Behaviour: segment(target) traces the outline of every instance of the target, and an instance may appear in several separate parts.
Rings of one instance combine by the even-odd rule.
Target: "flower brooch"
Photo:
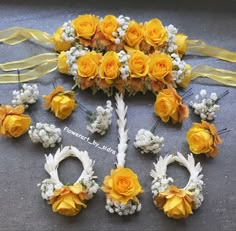
[[[80,151],[76,148],[72,146],[67,146],[62,149],[58,149],[54,156],[50,153],[46,158],[45,169],[50,176],[50,178],[44,179],[40,185],[42,198],[48,201],[48,203],[52,205],[53,212],[57,212],[62,215],[69,216],[74,216],[78,214],[82,208],[86,208],[87,206],[85,202],[93,197],[97,191],[99,187],[95,180],[93,166],[95,162],[91,159],[86,151]],[[84,170],[80,176],[73,185],[63,185],[59,178],[57,169],[60,162],[69,157],[73,157],[78,158],[81,162],[83,166]]]
[[[167,155],[164,158],[160,157],[156,164],[154,162],[154,169],[149,173],[153,179],[151,189],[153,196],[153,200],[155,205],[159,208],[164,211],[167,216],[175,219],[179,219],[187,217],[194,212],[192,210],[200,207],[203,200],[202,190],[203,186],[202,175],[200,175],[202,168],[199,162],[195,166],[195,161],[192,154],[188,155],[187,160],[181,153],[177,152],[177,154]],[[179,189],[179,188],[171,184],[173,181],[173,179],[167,175],[167,169],[168,165],[175,161],[187,168],[190,174],[189,180],[187,184],[184,188]]]

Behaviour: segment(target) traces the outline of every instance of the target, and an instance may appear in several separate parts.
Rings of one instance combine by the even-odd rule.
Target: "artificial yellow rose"
[[[57,51],[65,51],[69,49],[71,47],[71,43],[69,42],[67,42],[63,40],[61,34],[62,36],[62,29],[60,26],[55,33],[54,32],[52,40],[54,44],[54,50]]]
[[[191,196],[193,195],[190,191],[182,189],[178,189],[178,188],[174,186],[170,186],[166,191],[160,193],[154,198],[154,202],[158,208],[163,209],[167,216],[175,219],[179,219],[188,217],[189,215],[193,213],[192,208],[193,200]]]
[[[82,56],[77,60],[78,71],[78,75],[81,77],[86,77],[93,78],[97,76],[99,68],[100,55],[94,51],[90,52],[89,52]]]
[[[66,52],[63,51],[59,54],[58,59],[58,64],[57,64],[59,72],[61,73],[68,74],[69,68],[69,67],[67,63],[67,57]]]
[[[99,24],[99,27],[101,31],[105,38],[113,42],[115,41],[115,36],[114,38],[113,32],[115,32],[116,34],[119,24],[118,26],[117,18],[115,16],[111,15],[106,15],[103,19]]]
[[[178,55],[179,55],[181,59],[182,57],[186,52],[187,48],[187,38],[189,37],[183,34],[177,34],[176,37],[176,42]]]
[[[150,56],[148,66],[149,64],[149,69],[148,76],[149,76],[151,80],[156,81],[158,80],[162,82],[163,83],[170,83],[172,80],[172,68],[173,66],[171,57],[169,55],[162,53],[156,53]]]
[[[77,19],[72,20],[72,25],[76,32],[77,37],[81,37],[87,39],[91,39],[91,37],[95,34],[99,20],[99,18],[98,17],[93,15],[85,14],[86,15],[81,15],[76,18]]]
[[[73,91],[65,91],[63,87],[62,86],[58,86],[48,95],[47,96],[43,96],[44,102],[44,107],[47,109],[51,109],[51,110],[55,115],[58,118],[63,120],[70,116],[75,108],[76,108],[76,105],[74,93]]]
[[[156,98],[156,100],[154,106],[154,110],[155,114],[159,116],[163,122],[167,122],[171,119],[173,123],[182,122],[188,117],[189,113],[188,107],[186,105],[182,104],[182,99],[177,93],[175,89],[171,87],[172,88],[165,89],[159,92],[159,93]]]
[[[143,33],[143,26],[140,24],[134,21],[130,21],[132,22],[129,22],[128,28],[126,29],[124,39],[125,43],[130,47],[134,48],[135,49],[139,49],[139,46],[143,39],[144,38]]]
[[[136,51],[132,53],[129,59],[128,63],[131,75],[131,77],[138,78],[146,76],[148,72],[148,56],[143,53],[144,52],[138,51]]]
[[[138,177],[131,169],[127,168],[119,168],[111,170],[110,176],[105,176],[103,184],[102,189],[106,194],[107,198],[108,198],[113,201],[126,204],[131,200],[139,202],[138,201],[137,195],[143,191],[138,179]]]
[[[193,123],[193,126],[187,131],[186,138],[189,145],[189,148],[191,152],[195,154],[199,154],[203,153],[207,155],[208,156],[215,157],[218,151],[217,144],[221,144],[223,142],[222,141],[217,133],[217,130],[215,126],[205,121],[200,122],[202,123]]]
[[[117,53],[113,51],[109,51],[102,57],[100,66],[99,71],[99,76],[103,79],[108,80],[106,81],[111,82],[111,80],[116,79],[119,75],[119,71],[120,65],[119,58]]]
[[[144,28],[144,37],[146,42],[150,45],[156,48],[163,46],[167,42],[168,36],[167,32],[162,23],[159,19],[155,18],[145,23]]]
[[[31,119],[30,116],[23,114],[24,112],[24,106],[21,106],[13,107],[9,105],[4,105],[0,106],[0,135],[5,135],[11,137],[15,137],[15,138],[20,136],[27,132],[31,123]]]
[[[84,201],[89,199],[86,190],[81,184],[78,183],[72,186],[65,186],[57,190],[55,190],[53,196],[49,199],[49,204],[53,204],[52,205],[53,212],[57,212],[62,215],[69,216],[73,216],[77,215],[80,211],[82,207],[86,208],[87,207]]]

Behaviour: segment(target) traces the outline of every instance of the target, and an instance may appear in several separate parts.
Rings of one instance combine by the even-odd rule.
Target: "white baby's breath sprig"
[[[169,53],[173,53],[177,48],[176,41],[176,35],[178,31],[178,29],[171,24],[165,27],[167,31],[168,35],[167,45],[166,45],[164,49]]]
[[[30,128],[28,132],[29,136],[33,143],[40,143],[42,144],[44,148],[55,147],[57,143],[60,143],[62,139],[62,136],[61,129],[52,124],[42,123],[36,123],[36,125],[34,126],[30,126]]]
[[[113,32],[113,36],[116,38],[115,41],[116,44],[120,44],[125,34],[125,32],[128,27],[128,25],[130,21],[130,17],[125,17],[127,16],[120,15],[117,19],[117,21],[119,25],[116,32]]]
[[[72,27],[70,19],[69,21],[64,23],[62,26],[62,34],[61,36],[64,41],[69,42],[74,42],[76,39],[75,33],[75,29]]]
[[[19,90],[15,90],[12,92],[13,94],[12,104],[14,107],[20,105],[24,105],[25,108],[28,108],[30,104],[35,104],[39,97],[39,92],[37,84],[30,85],[26,84],[22,84]]]
[[[112,122],[112,113],[113,109],[112,104],[110,100],[108,100],[105,107],[99,106],[96,108],[96,112],[92,113],[89,113],[90,124],[88,125],[87,126],[87,130],[88,130],[93,133],[98,133],[102,135],[104,135],[108,129]]]
[[[115,96],[116,104],[117,108],[116,111],[118,119],[117,120],[118,129],[119,139],[118,149],[117,158],[117,167],[123,167],[125,166],[125,162],[126,152],[128,145],[128,129],[124,128],[126,127],[126,115],[128,108],[129,107],[125,105],[123,98],[123,94],[120,94],[119,96],[118,92]]]
[[[124,80],[127,80],[127,78],[130,74],[130,70],[129,68],[128,61],[130,57],[129,53],[128,55],[124,50],[122,50],[118,53],[119,59],[119,63],[120,61],[121,65],[119,69],[120,73],[120,77]]]
[[[141,149],[141,153],[152,153],[156,154],[161,151],[161,149],[164,145],[164,138],[157,135],[154,135],[151,131],[144,129],[140,129],[136,135],[134,145],[137,148]]]
[[[228,94],[228,90],[223,93],[223,94],[219,96],[215,93],[208,94],[206,90],[204,89],[202,89],[199,94],[196,94],[195,97],[195,101],[191,101],[190,103],[190,107],[193,109],[195,114],[200,116],[201,119],[206,120],[213,120],[216,116],[216,112],[220,110],[220,105],[217,104],[218,100],[227,94]]]
[[[181,83],[184,79],[187,74],[189,74],[190,70],[187,70],[186,67],[186,63],[183,59],[182,61],[179,56],[177,55],[179,54],[174,53],[172,54],[171,55],[173,62],[173,67],[172,76],[173,80],[177,85]]]

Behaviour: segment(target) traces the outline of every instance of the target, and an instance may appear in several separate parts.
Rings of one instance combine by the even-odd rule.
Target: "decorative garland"
[[[87,208],[85,201],[91,199],[97,191],[99,187],[95,180],[93,166],[95,162],[91,159],[86,151],[80,151],[76,148],[72,146],[67,146],[62,149],[58,149],[54,156],[50,153],[46,158],[45,169],[50,176],[51,177],[42,181],[40,188],[42,192],[42,198],[48,201],[48,203],[52,205],[53,212],[57,212],[62,215],[69,216],[74,216],[78,214],[82,208]],[[80,176],[73,185],[65,185],[59,180],[57,168],[58,168],[60,162],[69,157],[74,157],[79,159],[82,164],[84,169]]]
[[[163,158],[164,157],[160,157],[156,164],[154,164],[154,170],[152,170],[150,174],[153,178],[151,190],[152,190],[154,203],[157,207],[164,211],[167,216],[176,219],[185,218],[192,214],[192,209],[196,209],[200,207],[203,200],[202,189],[203,183],[202,179],[203,175],[199,175],[202,169],[200,162],[195,165],[195,161],[192,154],[188,155],[187,160],[181,153],[177,152],[177,154],[167,155]],[[187,168],[190,174],[189,180],[186,186],[181,189],[171,184],[174,180],[166,174],[167,166],[176,160],[180,164]]]

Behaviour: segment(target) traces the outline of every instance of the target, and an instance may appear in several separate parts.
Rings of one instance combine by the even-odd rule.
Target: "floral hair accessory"
[[[13,106],[24,105],[25,108],[28,108],[29,106],[29,104],[33,104],[37,101],[39,96],[39,92],[37,84],[30,85],[26,84],[23,84],[20,90],[15,90],[13,91],[13,95],[12,104]]]
[[[207,156],[214,157],[216,156],[218,152],[218,148],[217,146],[218,144],[222,144],[222,141],[217,132],[215,125],[202,120],[201,123],[193,123],[193,126],[187,131],[186,135],[187,143],[188,141],[190,151],[195,154],[206,154]]]
[[[116,169],[112,169],[109,175],[104,178],[103,186],[100,188],[105,192],[106,196],[106,209],[111,213],[116,213],[120,215],[120,216],[133,214],[141,210],[141,204],[136,196],[143,192],[142,188],[139,182],[138,176],[129,168],[124,167],[125,161],[126,152],[128,145],[128,130],[125,130],[126,122],[125,116],[128,109],[123,100],[123,95],[116,94],[115,98],[116,100],[117,107],[116,111],[118,116],[117,122],[118,126],[119,140],[117,158]]]
[[[96,112],[90,114],[89,119],[90,119],[90,123],[91,124],[87,125],[87,130],[88,130],[92,133],[98,133],[102,135],[104,135],[108,129],[112,122],[112,112],[113,110],[112,105],[110,100],[108,100],[105,107],[99,106],[96,108]]]
[[[182,103],[182,97],[178,94],[174,88],[170,87],[170,88],[162,90],[157,94],[156,99],[154,106],[154,111],[156,115],[160,117],[163,122],[167,122],[170,120],[174,123],[180,122],[179,123],[183,122],[187,117],[188,119],[189,112],[188,107]]]
[[[194,160],[193,155],[189,154],[187,160],[181,153],[177,152],[177,155],[166,155],[164,158],[160,157],[156,164],[154,162],[154,170],[152,170],[150,174],[153,178],[151,190],[152,190],[154,204],[163,211],[169,217],[176,219],[186,218],[191,214],[193,214],[193,209],[196,209],[200,207],[203,200],[202,189],[203,183],[202,179],[203,175],[199,175],[202,169],[200,163],[195,164]],[[173,185],[172,186],[173,179],[166,174],[168,165],[175,161],[187,168],[190,174],[189,180],[187,184],[184,188],[179,188]]]
[[[56,127],[55,125],[51,124],[43,123],[39,123],[39,122],[34,126],[30,126],[30,128],[28,132],[29,136],[33,143],[40,143],[42,144],[44,148],[55,147],[57,143],[60,143],[62,139],[62,136],[61,129]]]
[[[136,135],[134,145],[137,148],[141,149],[141,153],[152,153],[156,154],[160,152],[162,147],[164,146],[164,138],[153,134],[157,125],[157,120],[156,122],[150,131],[145,129],[140,129]]]
[[[51,110],[55,115],[58,118],[62,120],[63,120],[70,116],[75,108],[76,108],[75,96],[73,91],[65,91],[63,87],[61,86],[57,86],[49,95],[45,96],[43,96],[44,103],[44,107],[47,109],[51,109]]]
[[[54,156],[50,153],[46,158],[45,169],[50,176],[51,177],[44,180],[39,184],[42,194],[42,198],[48,201],[48,203],[52,205],[53,212],[57,212],[62,215],[69,216],[73,216],[78,215],[82,208],[87,208],[86,201],[91,199],[97,191],[99,187],[95,181],[94,171],[93,169],[94,161],[90,159],[88,153],[85,151],[80,151],[76,148],[72,146],[67,146],[62,149],[58,149]],[[79,159],[82,163],[84,169],[81,175],[73,185],[63,185],[59,179],[57,169],[60,162],[69,157],[74,157]]]
[[[187,51],[214,57],[232,62],[236,62],[236,53],[216,47],[210,46],[200,40],[189,40],[187,35],[179,33],[177,28],[171,24],[165,27],[159,18],[155,18],[143,23],[134,21],[128,17],[121,15],[117,17],[113,15],[107,15],[103,18],[90,14],[84,14],[66,22],[56,30],[56,32],[52,35],[42,31],[19,27],[15,27],[0,31],[0,42],[12,45],[17,44],[29,39],[34,39],[44,44],[52,44],[58,53],[46,53],[34,56],[23,60],[4,63],[0,65],[0,69],[7,72],[18,69],[25,70],[21,78],[21,82],[24,82],[39,78],[57,69],[62,73],[72,74],[76,80],[76,84],[83,89],[93,86],[98,86],[102,90],[118,85],[123,90],[126,83],[121,81],[131,77],[130,72],[127,65],[128,61],[122,62],[118,61],[116,53],[123,51],[131,55],[133,52],[140,51],[149,56],[155,53],[164,53],[172,57],[177,65],[174,66],[176,72],[172,78],[168,77],[161,80],[171,81],[172,86],[176,85],[183,87],[187,87],[190,81],[201,76],[207,77],[226,85],[232,86],[236,86],[235,80],[236,72],[211,67],[204,65],[200,65],[192,68],[180,60]],[[16,75],[12,74],[0,74],[0,83],[16,82]],[[134,91],[143,91],[142,83],[141,79],[135,79],[131,78],[132,82],[131,86]],[[84,50],[90,53],[97,51],[103,55],[103,62],[97,62],[98,58],[90,54],[81,59],[78,57],[85,55]],[[151,89],[155,91],[164,87],[154,83]],[[87,63],[89,56],[92,61],[90,65],[83,66],[83,63]],[[95,77],[99,67],[99,78],[95,80],[89,81]],[[113,68],[108,72],[107,67],[113,63]],[[74,62],[75,58],[80,63],[77,67]],[[153,79],[153,72],[147,75]],[[151,72],[156,65],[152,63]],[[72,50],[78,50],[73,54]],[[106,52],[110,53],[107,58]],[[82,67],[82,71],[78,70]]]
[[[0,135],[11,137],[15,137],[15,138],[20,136],[27,132],[29,128],[31,123],[31,119],[29,115],[23,114],[25,109],[23,105],[13,107],[9,105],[1,105],[0,108]]]
[[[216,116],[216,112],[219,111],[220,107],[221,106],[217,104],[218,100],[229,93],[229,91],[228,90],[223,93],[219,96],[215,93],[214,92],[209,95],[211,96],[207,96],[207,92],[204,88],[200,91],[200,95],[195,95],[195,100],[197,101],[192,101],[190,102],[190,106],[194,111],[195,114],[201,116],[199,117],[203,120],[213,120]]]

